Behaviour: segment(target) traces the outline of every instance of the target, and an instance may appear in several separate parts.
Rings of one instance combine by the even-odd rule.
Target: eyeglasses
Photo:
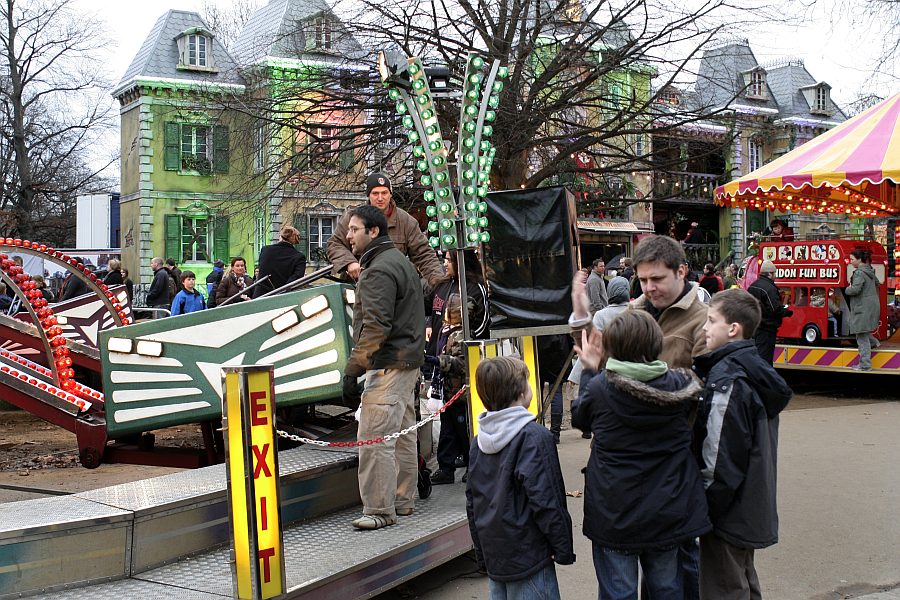
[[[368,228],[364,227],[349,226],[348,228],[349,232],[353,233],[357,233],[359,231],[368,231]]]

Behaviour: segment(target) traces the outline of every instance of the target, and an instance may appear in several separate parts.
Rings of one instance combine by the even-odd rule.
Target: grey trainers
[[[352,521],[353,527],[363,530],[374,530],[396,524],[397,522],[396,518],[386,515],[364,515]]]
[[[858,364],[851,367],[851,370],[858,371],[870,371],[872,367],[864,367]]]

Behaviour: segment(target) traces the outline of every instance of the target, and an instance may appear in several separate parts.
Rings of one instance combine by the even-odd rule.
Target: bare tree
[[[211,30],[226,48],[230,48],[253,13],[257,10],[259,3],[254,0],[242,0],[223,7],[217,3],[204,0],[202,11],[204,20]]]
[[[98,176],[111,162],[91,167],[93,144],[113,122],[114,113],[107,97],[108,84],[98,75],[104,70],[95,53],[104,45],[105,38],[95,19],[71,11],[67,0],[0,0],[0,42],[3,60],[0,72],[0,139],[1,210],[0,236],[30,238],[49,235],[48,241],[55,244],[71,244],[74,240],[73,214],[76,193],[96,192],[100,183]]]
[[[297,43],[297,57],[319,56],[323,65],[300,74],[283,68],[255,70],[255,81],[266,90],[231,107],[249,114],[275,132],[281,152],[269,157],[270,187],[280,190],[293,184],[318,189],[342,179],[333,177],[340,164],[358,179],[366,166],[407,173],[406,185],[417,187],[406,136],[390,100],[374,74],[375,49],[385,48],[420,57],[428,64],[445,71],[458,91],[468,53],[475,52],[509,67],[510,73],[499,99],[491,140],[497,151],[490,178],[493,189],[507,189],[573,181],[607,190],[615,189],[626,201],[633,200],[633,187],[622,182],[632,173],[684,168],[677,153],[654,155],[649,145],[651,137],[676,133],[699,122],[730,116],[727,104],[710,105],[691,93],[692,102],[674,105],[667,100],[672,89],[688,85],[695,77],[693,69],[704,49],[720,35],[752,20],[773,18],[772,12],[759,4],[734,7],[726,0],[597,0],[582,3],[577,0],[415,0],[345,0],[330,13],[342,17],[329,25],[328,47],[323,47],[318,23],[329,18],[327,12],[297,26],[283,42]],[[458,125],[458,100],[451,95],[438,101],[445,139],[455,139]],[[710,154],[722,151],[710,144]]]

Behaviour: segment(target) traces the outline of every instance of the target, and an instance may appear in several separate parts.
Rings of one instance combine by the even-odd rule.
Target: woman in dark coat
[[[858,365],[852,368],[856,370],[871,370],[871,349],[879,347],[880,343],[871,333],[877,328],[880,317],[880,306],[877,275],[870,263],[870,253],[863,250],[855,250],[850,253],[850,263],[855,270],[850,279],[850,284],[844,291],[850,302],[849,333],[856,336],[860,359]]]
[[[247,275],[246,262],[243,257],[234,257],[231,262],[229,270],[223,276],[221,281],[216,290],[216,307],[222,306],[225,301],[234,296],[249,286],[253,284],[253,279]],[[249,294],[241,294],[231,301],[231,303],[239,302],[250,300]]]
[[[116,259],[111,259],[108,264],[108,272],[103,280],[103,284],[108,285],[106,286],[120,285],[124,284],[124,279],[121,270],[121,262]]]

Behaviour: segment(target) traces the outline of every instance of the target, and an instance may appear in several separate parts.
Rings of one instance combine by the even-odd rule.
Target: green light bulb
[[[482,232],[481,235],[481,241],[482,243],[486,243],[490,242],[491,238],[490,234],[487,232]]]
[[[436,179],[439,183],[443,183],[448,180],[447,179],[448,177],[446,172],[445,171],[441,171],[436,174]]]
[[[424,172],[428,170],[428,161],[423,159],[418,161],[417,160],[416,167],[419,171]]]
[[[489,122],[493,122],[496,118],[496,112],[492,110],[489,110],[485,112],[485,120]]]
[[[473,133],[476,129],[476,123],[471,121],[464,123],[464,129],[469,133]]]
[[[450,229],[453,227],[453,223],[454,222],[449,219],[445,218],[440,221],[440,227],[443,229]]]
[[[469,89],[466,93],[466,98],[467,98],[472,101],[477,101],[478,97],[478,89],[476,88],[471,88],[473,89]]]
[[[489,175],[488,173],[484,171],[480,171],[478,175],[478,179],[479,183],[485,183],[489,181]]]
[[[438,196],[443,199],[448,198],[450,195],[450,190],[447,188],[442,188],[438,190]]]
[[[434,152],[435,152],[441,148],[442,146],[441,142],[438,140],[434,140],[429,143],[429,147],[433,153]]]
[[[473,84],[474,85],[478,85],[482,81],[482,77],[481,73],[474,73],[470,75],[468,79],[469,83]]]
[[[491,95],[489,98],[488,103],[489,107],[494,108],[496,109],[499,105],[499,97],[496,95]]]
[[[489,137],[491,136],[493,132],[493,128],[489,125],[485,125],[482,130],[482,133],[483,137]]]
[[[425,82],[421,79],[417,79],[412,82],[412,86],[414,90],[420,90],[425,87]]]
[[[451,212],[452,210],[452,205],[448,202],[443,202],[439,205],[438,209],[439,207],[440,212],[446,214]]]
[[[401,94],[398,89],[394,89],[393,88],[389,90],[388,95],[389,99],[395,102],[401,98]]]
[[[438,237],[430,237],[429,240],[429,244],[432,248],[436,248],[440,246],[440,241]]]
[[[432,233],[436,233],[439,229],[439,224],[435,221],[429,221],[427,226],[428,232]]]
[[[502,66],[503,67],[499,67],[497,73],[497,77],[503,79],[507,77],[509,73],[509,71],[508,67]]]
[[[414,63],[409,65],[407,70],[409,74],[413,75],[417,74],[420,70],[418,64]]]
[[[426,201],[433,202],[435,199],[435,194],[432,190],[428,190],[423,193],[423,196]]]
[[[479,202],[478,209],[479,212],[486,213],[487,211],[487,203],[485,202]],[[486,195],[487,189],[488,188],[482,188]]]
[[[434,111],[431,109],[424,109],[426,110],[422,111],[421,116],[423,120],[428,120],[434,117]]]
[[[483,228],[488,226],[488,221],[487,217],[480,217],[477,219],[477,223],[479,227]]]
[[[434,166],[436,167],[440,167],[444,165],[445,161],[445,160],[442,156],[438,155],[433,157],[431,161]]]
[[[476,190],[475,186],[469,185],[468,185],[464,187],[464,194],[467,196],[474,196],[476,192]],[[467,208],[467,210],[473,210],[471,209]],[[468,203],[467,206],[468,207]]]
[[[475,145],[475,139],[471,137],[467,137],[469,138],[464,139],[463,144],[466,148],[473,148]]]
[[[420,158],[425,156],[425,152],[423,147],[418,145],[413,147],[413,153],[415,157]]]
[[[409,115],[408,114],[402,117],[402,124],[408,129],[413,129],[415,125],[414,119]]]
[[[432,182],[432,179],[430,175],[422,175],[420,179],[421,184],[424,186],[430,186]]]
[[[491,92],[492,91],[494,94],[498,94],[502,92],[504,88],[504,85],[502,81],[494,81]]]
[[[396,111],[397,113],[402,115],[407,113],[408,111],[407,107],[405,103],[401,101],[396,104]]]
[[[468,116],[473,117],[477,116],[478,112],[478,108],[474,105],[470,105],[465,107],[465,112]]]
[[[463,173],[463,178],[467,180],[469,180],[474,179],[475,175],[475,171],[471,169],[466,169]]]
[[[423,93],[417,97],[417,101],[419,105],[424,106],[428,105],[431,101],[430,97],[427,93]]]
[[[468,241],[473,243],[477,243],[480,239],[481,237],[479,233],[477,232],[470,232],[467,236]]]
[[[476,226],[478,220],[474,217],[467,217],[466,220],[466,224],[468,227],[472,227]]]
[[[464,155],[463,159],[465,163],[469,164],[473,164],[475,161],[475,155],[472,153],[468,153]]]
[[[490,151],[491,147],[490,142],[486,140],[482,140],[479,145],[480,149],[482,152],[486,152]]]
[[[478,161],[479,167],[483,168],[486,164],[488,160],[486,156],[479,156]]]
[[[433,205],[429,205],[427,206],[426,207],[426,214],[427,216],[432,218],[436,216],[438,212],[436,207]]]
[[[444,245],[447,246],[455,246],[456,240],[455,236],[451,235],[447,234],[449,235],[444,235],[442,239]]]
[[[437,131],[437,129],[435,125],[430,125],[426,126],[425,131],[428,136],[433,136]]]
[[[478,206],[477,202],[469,200],[465,205],[465,209],[470,212],[473,212],[477,210],[477,206]]]
[[[476,69],[481,69],[484,64],[484,59],[477,55],[473,56],[470,62],[471,66]]]

